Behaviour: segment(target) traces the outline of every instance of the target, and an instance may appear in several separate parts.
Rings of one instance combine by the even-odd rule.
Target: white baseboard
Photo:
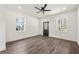
[[[6,41],[6,43],[15,41],[20,40],[27,38],[34,37],[34,36],[38,36],[40,34],[36,35],[38,34],[34,35],[32,35],[24,37],[19,38],[15,39],[17,38],[10,40]]]
[[[79,46],[79,41],[78,40],[74,40],[66,39],[56,36],[48,36],[51,37],[62,39],[72,41],[76,42]]]

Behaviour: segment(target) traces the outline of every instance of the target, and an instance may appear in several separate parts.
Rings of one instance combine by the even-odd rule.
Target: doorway
[[[49,36],[49,22],[47,21],[48,22],[43,22],[43,36]]]

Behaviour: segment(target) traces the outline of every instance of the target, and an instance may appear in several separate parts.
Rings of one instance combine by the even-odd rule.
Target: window
[[[24,18],[16,18],[16,31],[23,31],[24,29]]]
[[[58,19],[58,31],[63,32],[67,32],[68,28],[68,23],[67,25],[68,22],[66,18],[62,18]]]

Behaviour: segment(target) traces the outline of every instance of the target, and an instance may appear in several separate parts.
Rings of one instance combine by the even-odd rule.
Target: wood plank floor
[[[4,51],[0,52],[0,54],[75,54],[79,53],[79,47],[76,42],[64,40],[60,39],[47,37],[41,36],[36,36],[34,37],[25,39],[16,41],[14,42],[7,43],[7,49]]]

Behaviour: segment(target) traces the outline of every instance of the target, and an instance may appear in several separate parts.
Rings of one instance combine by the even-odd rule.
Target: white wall
[[[38,19],[27,15],[22,13],[14,12],[16,11],[7,10],[6,13],[6,18],[7,22],[6,20],[7,26],[7,32],[6,36],[7,34],[6,38],[7,36],[6,42],[14,41],[20,39],[29,37],[37,35],[39,35],[39,20]],[[21,16],[25,17],[25,30],[20,32],[17,32],[16,29],[16,18]]]
[[[77,35],[78,45],[79,43],[79,7],[78,5],[77,14]]]
[[[73,11],[69,11],[55,15],[53,16],[54,15],[44,18],[40,19],[40,34],[43,35],[43,22],[45,21],[49,21],[49,35],[50,37],[54,37],[64,39],[73,41],[77,41],[77,37],[76,39],[77,35],[77,11],[75,10],[71,10]],[[61,17],[59,18],[63,17],[67,17],[68,19],[68,32],[58,32],[56,28],[56,22],[57,18]]]
[[[6,32],[5,29],[6,29],[5,25],[6,23],[5,22],[4,13],[0,8],[0,51],[5,50],[6,46],[5,47],[5,43],[6,35],[5,37]]]

